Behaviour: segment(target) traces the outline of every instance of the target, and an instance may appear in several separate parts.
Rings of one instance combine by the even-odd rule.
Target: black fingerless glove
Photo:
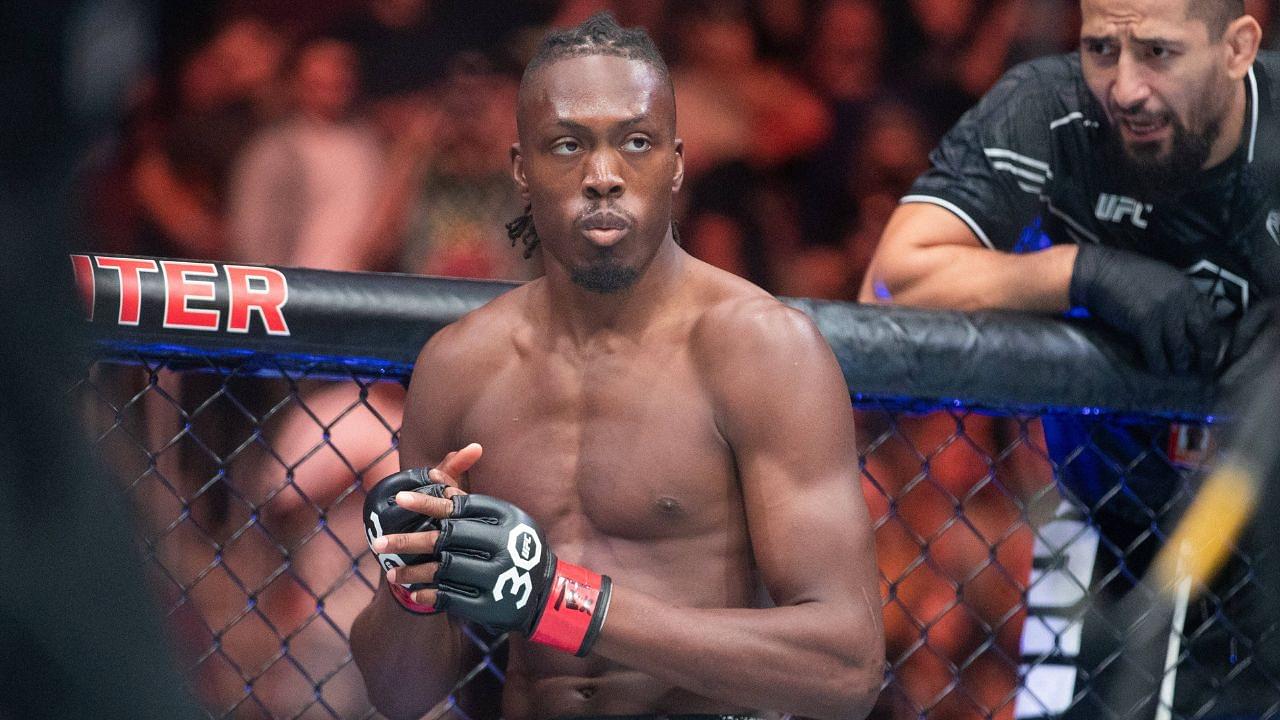
[[[428,468],[413,468],[389,475],[369,490],[365,500],[363,513],[367,540],[372,551],[373,540],[385,535],[440,530],[438,520],[400,507],[393,501],[398,491],[417,492],[444,498],[445,485],[434,483],[427,478]],[[434,588],[434,583],[399,584],[388,582],[388,586],[393,596],[405,609],[418,614],[432,614],[442,611],[437,608],[412,601],[410,592],[425,588]],[[375,549],[374,553],[384,573],[395,567],[420,564],[433,561],[436,556],[425,554],[412,554],[378,553]]]
[[[1223,333],[1217,322],[1211,300],[1198,290],[1187,276],[1168,264],[1133,253],[1095,245],[1080,244],[1074,265],[1069,292],[1072,305],[1085,308],[1093,316],[1137,341],[1143,357],[1150,370],[1159,373],[1211,372],[1215,367],[1224,344]]]
[[[519,631],[534,641],[582,656],[588,654],[604,622],[611,591],[610,578],[557,559],[531,516],[509,502],[483,495],[456,495],[450,518],[440,521],[441,535],[436,547],[440,565],[436,576],[438,608],[498,631]]]
[[[1228,364],[1233,363],[1248,354],[1258,345],[1266,345],[1258,339],[1267,335],[1270,342],[1274,343],[1274,337],[1280,330],[1280,298],[1270,298],[1252,304],[1235,327],[1232,333],[1229,352],[1226,359]],[[1267,350],[1274,350],[1273,346]]]

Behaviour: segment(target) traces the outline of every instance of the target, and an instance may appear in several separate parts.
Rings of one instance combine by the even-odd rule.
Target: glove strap
[[[529,636],[531,641],[549,646],[582,657],[588,654],[603,626],[611,593],[611,581],[609,577],[563,561],[558,561],[547,598],[538,620]]]
[[[443,611],[437,609],[433,606],[423,605],[414,601],[411,596],[411,591],[403,585],[387,582],[392,595],[401,606],[406,610],[414,614],[427,615],[436,614]]]

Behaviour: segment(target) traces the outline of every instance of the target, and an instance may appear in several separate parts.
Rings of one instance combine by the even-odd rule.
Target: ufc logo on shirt
[[[1099,195],[1095,211],[1096,219],[1117,223],[1122,222],[1126,216],[1130,217],[1132,224],[1139,229],[1147,229],[1148,222],[1144,215],[1152,212],[1153,205],[1140,203],[1133,198],[1105,193]]]

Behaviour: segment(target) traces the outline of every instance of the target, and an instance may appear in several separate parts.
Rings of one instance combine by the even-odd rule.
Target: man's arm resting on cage
[[[1006,309],[1058,313],[1069,309],[1068,291],[1076,254],[1075,245],[1055,245],[1037,252],[1018,254],[996,251],[983,246],[976,235],[957,215],[942,207],[925,203],[906,203],[897,208],[886,227],[862,285],[859,299],[863,302],[876,302],[963,310]]]

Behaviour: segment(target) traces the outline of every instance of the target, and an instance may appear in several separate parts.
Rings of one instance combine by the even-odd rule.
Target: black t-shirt
[[[1127,187],[1108,150],[1110,127],[1104,111],[1084,82],[1078,53],[1041,58],[1015,67],[949,132],[931,155],[932,168],[917,180],[903,202],[933,203],[948,209],[962,219],[988,248],[1011,252],[1035,251],[1050,243],[1097,243],[1135,252],[1167,262],[1191,275],[1199,287],[1215,296],[1222,318],[1244,310],[1252,299],[1280,294],[1280,198],[1276,194],[1277,158],[1280,154],[1280,125],[1273,105],[1280,96],[1280,52],[1261,52],[1244,81],[1248,104],[1240,147],[1226,162],[1199,174],[1181,195],[1156,201],[1142,200],[1137,190]]]
[[[1185,271],[1216,303],[1220,317],[1227,321],[1246,309],[1251,301],[1280,294],[1280,198],[1276,194],[1280,152],[1280,127],[1273,104],[1280,95],[1280,53],[1263,52],[1244,79],[1247,109],[1240,147],[1226,162],[1198,174],[1183,193],[1161,200],[1143,200],[1118,169],[1111,128],[1103,110],[1084,82],[1078,54],[1045,57],[1014,68],[948,133],[931,156],[932,167],[916,181],[903,203],[931,203],[948,209],[966,223],[984,245],[999,252],[1033,252],[1054,243],[1096,243],[1150,256]],[[1046,443],[1069,496],[1083,506],[1106,540],[1099,544],[1093,571],[1094,595],[1121,594],[1130,585],[1114,578],[1141,575],[1154,550],[1150,511],[1162,513],[1178,505],[1180,475],[1166,454],[1168,425],[1112,425],[1066,414],[1044,417]],[[1237,649],[1267,634],[1272,621],[1244,563],[1234,562],[1217,578],[1210,601],[1197,602],[1186,617],[1187,651],[1196,660],[1180,664],[1174,705],[1179,715],[1210,706],[1212,713],[1254,715],[1273,701],[1277,669],[1254,657],[1247,670],[1240,670]],[[1092,717],[1099,713],[1087,692],[1116,651],[1114,626],[1084,618],[1084,639],[1078,658],[1050,657],[1048,664],[1079,668],[1073,698],[1065,718]],[[1057,717],[1062,710],[1028,710],[1020,705],[1019,712]],[[1258,544],[1245,537],[1243,547],[1257,559]],[[1044,658],[1024,657],[1024,661],[1038,665]]]

